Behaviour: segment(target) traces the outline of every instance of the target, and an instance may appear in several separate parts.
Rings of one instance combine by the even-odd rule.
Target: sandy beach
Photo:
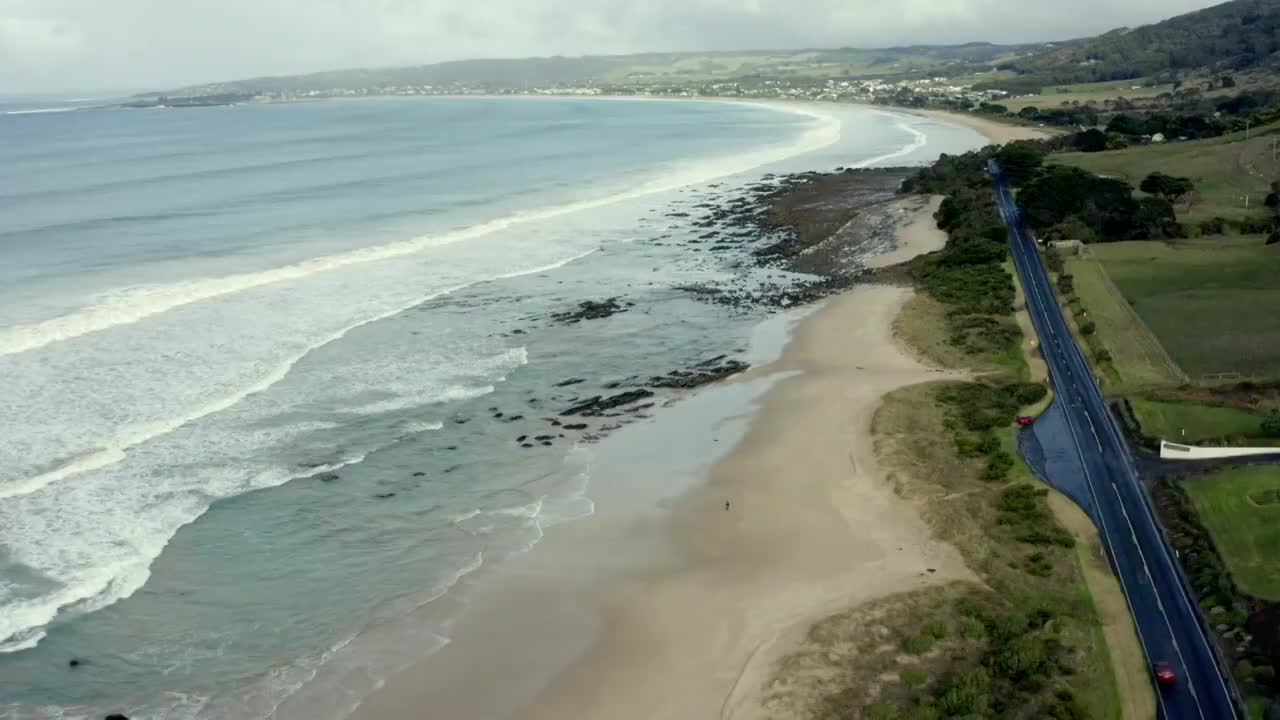
[[[994,144],[1001,144],[1021,140],[1033,140],[1050,138],[1054,133],[1048,130],[1000,122],[996,120],[969,113],[953,112],[934,110],[910,110],[909,112],[968,127],[977,131],[986,137]]]
[[[941,377],[911,356],[894,338],[891,324],[913,291],[899,287],[861,286],[832,299],[799,323],[778,360],[662,413],[651,423],[615,436],[631,449],[606,451],[596,471],[612,476],[592,518],[551,529],[537,550],[485,589],[455,629],[457,641],[390,682],[362,704],[356,718],[757,718],[762,712],[756,696],[785,641],[827,614],[885,595],[973,577],[954,548],[933,541],[916,505],[894,494],[875,458],[871,419],[886,392]],[[663,469],[663,454],[686,457],[723,452],[713,445],[729,437],[685,438],[697,418],[679,417],[681,407],[714,398],[715,392],[746,399],[752,407],[729,452],[708,468]],[[940,198],[910,200],[897,234],[898,248],[875,261],[887,265],[939,247],[946,239],[930,218]]]

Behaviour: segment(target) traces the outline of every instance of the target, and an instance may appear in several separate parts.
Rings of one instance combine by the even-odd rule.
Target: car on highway
[[[1019,426],[1031,426],[1034,422],[1034,418],[1030,416],[1021,416],[1016,419]]]
[[[1177,680],[1177,676],[1169,662],[1161,661],[1153,664],[1153,673],[1158,684],[1164,686],[1173,685]]]

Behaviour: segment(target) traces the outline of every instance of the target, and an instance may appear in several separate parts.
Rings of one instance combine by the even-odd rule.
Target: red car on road
[[[1157,683],[1161,685],[1171,685],[1175,683],[1177,679],[1176,674],[1168,662],[1161,661],[1154,664],[1153,671]]]
[[[1034,418],[1030,416],[1022,416],[1017,418],[1017,423],[1021,426],[1029,426],[1033,424]]]

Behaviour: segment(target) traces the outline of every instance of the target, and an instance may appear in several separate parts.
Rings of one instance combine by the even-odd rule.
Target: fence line
[[[1183,382],[1190,382],[1190,377],[1184,372],[1159,341],[1157,336],[1133,308],[1128,300],[1114,283],[1102,262],[1089,250],[1088,246],[1081,244],[1079,256],[1090,261],[1097,267],[1105,288],[1145,335],[1140,341],[1144,348],[1152,352],[1160,363],[1176,378]]]

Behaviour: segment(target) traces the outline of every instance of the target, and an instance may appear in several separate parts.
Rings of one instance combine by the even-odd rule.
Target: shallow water
[[[971,131],[861,108],[817,113],[728,103],[468,99],[37,114],[0,117],[0,160],[10,171],[0,181],[0,373],[8,380],[0,399],[0,682],[6,690],[0,716],[52,717],[126,710],[140,717],[264,717],[323,667],[350,666],[332,707],[336,716],[397,667],[447,640],[448,627],[395,624],[426,603],[443,601],[460,576],[534,546],[546,525],[590,513],[591,447],[540,419],[612,381],[666,372],[726,352],[745,354],[763,314],[696,302],[674,287],[732,275],[762,275],[733,253],[697,253],[674,242],[696,231],[663,211],[688,208],[769,173],[872,162],[913,163],[980,144]],[[568,325],[550,322],[550,313],[612,295],[635,304],[609,320]],[[551,447],[522,448],[515,438],[550,433]],[[375,639],[396,626],[398,652]],[[567,377],[587,382],[557,390]]]

